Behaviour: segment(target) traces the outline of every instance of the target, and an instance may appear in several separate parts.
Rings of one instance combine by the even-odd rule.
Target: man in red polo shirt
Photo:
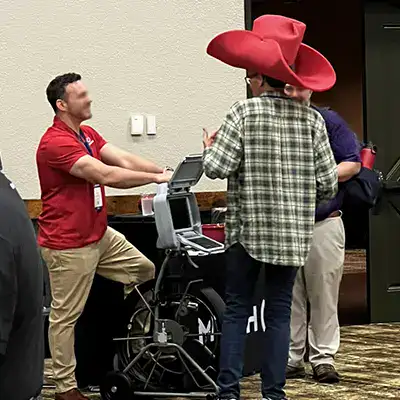
[[[124,151],[110,144],[91,127],[80,124],[91,117],[91,100],[79,74],[68,73],[55,78],[47,87],[47,98],[55,113],[53,125],[43,135],[37,151],[37,165],[41,189],[43,210],[39,218],[38,242],[49,271],[52,296],[50,317],[49,338],[56,389],[55,400],[77,400],[88,399],[78,391],[74,373],[76,362],[74,354],[74,326],[85,305],[96,272],[107,278],[124,283],[129,291],[134,285],[154,277],[154,265],[118,232],[107,226],[107,216],[104,186],[119,188],[130,188],[148,184],[166,182],[170,179],[171,173],[142,158]]]

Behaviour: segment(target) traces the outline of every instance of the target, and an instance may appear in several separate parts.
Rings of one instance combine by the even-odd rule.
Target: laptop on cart
[[[223,251],[224,245],[202,234],[202,227],[199,208],[195,194],[191,191],[191,187],[197,184],[203,173],[202,155],[188,155],[179,164],[169,182],[158,186],[156,197],[155,195],[153,202],[154,214],[158,236],[157,247],[161,249],[171,249],[190,248],[209,253]]]

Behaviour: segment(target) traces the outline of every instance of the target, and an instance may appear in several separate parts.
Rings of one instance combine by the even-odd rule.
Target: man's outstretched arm
[[[152,162],[141,157],[137,155],[132,154],[109,143],[107,143],[100,149],[101,160],[107,165],[119,167],[127,169],[134,171],[152,173],[162,173],[163,169]]]

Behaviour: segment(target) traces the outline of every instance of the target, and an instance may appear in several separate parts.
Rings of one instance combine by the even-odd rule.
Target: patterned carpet
[[[398,338],[400,330],[400,325],[392,325],[382,324],[380,325],[356,326],[342,328],[342,339],[341,348],[337,358],[337,368],[342,378],[341,383],[336,385],[324,385],[315,383],[310,376],[308,378],[288,381],[287,392],[289,399],[304,400],[318,399],[329,400],[341,399],[348,400],[400,399],[400,351]],[[242,387],[242,398],[246,400],[260,399],[259,390],[259,378],[255,376],[243,380]],[[45,389],[43,393],[45,399],[54,399],[53,391]],[[99,394],[90,394],[91,399],[100,399]]]
[[[400,351],[398,338],[400,331],[400,325],[381,325],[372,325],[343,326],[341,346],[336,362],[338,371],[343,379],[339,385],[326,385],[318,384],[311,378],[311,371],[306,379],[287,381],[287,394],[290,399],[308,400],[317,399],[331,400],[340,398],[345,400],[382,399],[400,399]],[[364,322],[364,318],[358,318],[359,315],[366,312],[366,265],[365,250],[351,250],[346,252],[345,265],[340,297],[341,306],[339,308],[345,325]],[[260,384],[258,376],[243,379],[242,386],[242,399],[261,399],[259,392]],[[54,399],[54,392],[50,389],[43,389],[44,399]],[[47,360],[46,381],[51,382],[49,366],[49,360]],[[100,399],[99,394],[87,394],[91,399]]]

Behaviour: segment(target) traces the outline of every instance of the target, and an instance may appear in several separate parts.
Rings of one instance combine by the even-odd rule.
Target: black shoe
[[[313,375],[314,379],[321,383],[326,383],[331,384],[340,382],[340,378],[334,366],[330,364],[321,364],[313,368],[314,375],[313,373]]]
[[[305,375],[305,370],[304,366],[296,367],[288,365],[286,367],[286,379],[294,379],[305,378],[306,374]]]
[[[80,390],[84,392],[96,393],[100,393],[100,387],[97,385],[90,385],[83,387],[79,387],[79,391]]]

